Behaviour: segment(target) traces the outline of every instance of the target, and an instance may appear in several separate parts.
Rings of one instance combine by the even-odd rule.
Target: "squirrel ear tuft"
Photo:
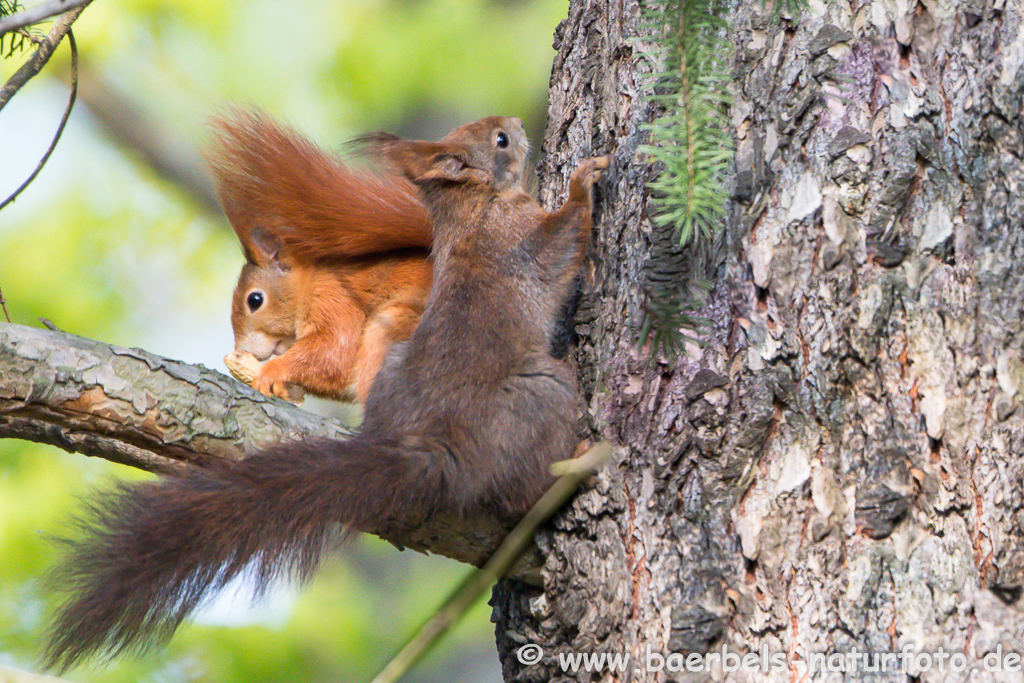
[[[453,154],[446,152],[440,152],[433,157],[428,168],[420,174],[420,179],[426,180],[431,179],[440,179],[456,181],[465,173],[467,166],[464,160]]]
[[[385,132],[380,131],[364,134],[356,137],[350,140],[346,146],[353,152],[373,155],[380,152],[381,149],[392,145],[403,140],[399,136]]]
[[[289,270],[291,264],[282,255],[282,244],[280,239],[272,232],[263,228],[256,227],[251,230],[248,242],[245,246],[246,256],[249,261],[261,267],[274,266],[283,271]]]
[[[395,166],[395,156],[400,154],[401,148],[409,143],[396,135],[384,132],[372,132],[352,138],[345,146],[350,154],[364,157],[373,163],[383,164],[393,171]]]
[[[434,180],[457,182],[475,181],[488,183],[492,175],[470,165],[468,151],[441,143],[403,139],[387,133],[371,133],[354,138],[350,143],[350,148],[383,165],[387,171],[403,176],[415,184]]]

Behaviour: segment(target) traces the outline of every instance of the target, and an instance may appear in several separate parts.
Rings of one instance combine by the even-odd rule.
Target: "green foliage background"
[[[137,105],[186,152],[200,148],[207,141],[206,116],[229,104],[258,105],[332,149],[357,133],[378,129],[435,138],[461,123],[495,113],[521,116],[537,141],[543,125],[553,30],[566,13],[567,0],[486,1],[482,0],[305,0],[286,3],[263,0],[95,0],[74,27],[84,65]],[[43,316],[68,332],[222,368],[220,359],[230,348],[229,299],[242,258],[227,222],[148,167],[136,151],[122,149],[81,103],[47,168],[17,202],[0,213],[0,286],[15,323],[34,325]],[[183,628],[169,646],[140,658],[78,667],[66,679],[95,683],[368,680],[467,571],[445,560],[403,554],[374,539],[361,539],[334,561],[310,587],[282,594],[262,612],[234,615],[248,626],[197,624]],[[50,597],[41,579],[60,551],[51,536],[71,533],[67,522],[82,498],[114,477],[139,477],[139,472],[24,442],[0,440],[0,666],[35,671]],[[48,143],[63,108],[68,54],[63,45],[48,67],[0,113],[0,195],[6,196],[29,174]],[[408,679],[452,682],[498,680],[488,608],[484,605]],[[24,55],[0,61],[0,76],[7,80]]]

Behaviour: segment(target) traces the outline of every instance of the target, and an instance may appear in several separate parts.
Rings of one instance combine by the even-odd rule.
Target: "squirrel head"
[[[296,339],[296,285],[292,264],[281,257],[280,244],[266,233],[257,230],[251,232],[244,248],[246,259],[233,295],[231,320],[235,339],[235,351],[248,352],[261,361],[284,353]]]
[[[450,172],[457,176],[462,167],[483,170],[490,174],[489,184],[499,190],[505,190],[521,186],[526,162],[530,147],[521,119],[514,117],[490,117],[460,127],[441,140],[439,144],[447,148],[434,158],[435,172],[444,177]]]
[[[382,160],[394,170],[418,185],[476,183],[498,190],[521,189],[530,147],[521,119],[514,117],[489,117],[457,128],[439,142],[409,141],[387,133],[373,133],[359,137],[352,142],[369,154]]]

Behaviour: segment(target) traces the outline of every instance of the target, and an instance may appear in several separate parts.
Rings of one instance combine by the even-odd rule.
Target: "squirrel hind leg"
[[[515,373],[505,379],[489,399],[478,403],[478,412],[471,416],[479,443],[487,444],[488,453],[480,454],[486,461],[484,471],[467,473],[472,479],[462,489],[471,491],[474,483],[480,485],[484,504],[514,516],[526,512],[552,483],[549,467],[552,463],[571,458],[578,445],[577,426],[578,414],[575,378],[568,366],[545,353],[530,357]],[[474,505],[472,500],[464,502],[468,506]]]
[[[363,334],[356,364],[353,372],[356,396],[359,403],[365,403],[372,385],[384,362],[389,350],[395,343],[403,341],[410,337],[418,324],[423,311],[422,296],[395,298],[375,313],[366,324]]]

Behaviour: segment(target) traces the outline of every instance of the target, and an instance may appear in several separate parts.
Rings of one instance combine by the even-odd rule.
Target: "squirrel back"
[[[177,478],[122,485],[112,496],[94,505],[84,540],[74,542],[58,574],[71,594],[55,618],[48,651],[49,663],[65,668],[83,656],[102,650],[112,655],[167,637],[203,598],[251,566],[260,587],[279,575],[304,580],[315,571],[339,524],[348,532],[388,519],[407,519],[442,508],[458,511],[486,508],[508,517],[522,515],[550,484],[549,464],[572,456],[577,445],[577,399],[574,372],[548,354],[548,334],[589,243],[592,211],[591,189],[609,163],[608,157],[585,160],[571,177],[568,201],[549,215],[518,188],[528,144],[519,119],[495,117],[464,126],[436,144],[377,137],[371,144],[419,187],[435,226],[435,279],[420,323],[408,341],[394,345],[371,389],[362,426],[350,441],[285,442],[247,459],[192,469]]]

